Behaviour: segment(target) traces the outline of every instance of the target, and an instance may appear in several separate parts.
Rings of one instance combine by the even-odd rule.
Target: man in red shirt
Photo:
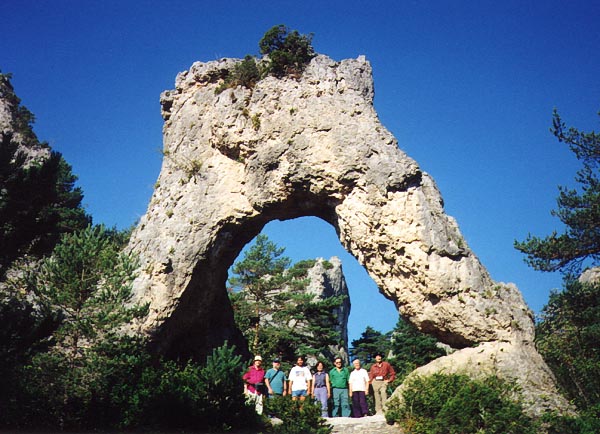
[[[375,362],[371,367],[369,373],[369,379],[373,389],[375,401],[375,409],[377,414],[383,413],[383,405],[387,399],[387,385],[395,379],[395,372],[392,366],[387,362],[382,360],[382,353],[377,353],[375,357]]]
[[[262,414],[263,408],[263,387],[265,372],[262,367],[262,357],[259,355],[255,355],[253,363],[248,370],[243,376],[244,384],[244,392],[247,396],[247,400],[254,403],[257,414]]]

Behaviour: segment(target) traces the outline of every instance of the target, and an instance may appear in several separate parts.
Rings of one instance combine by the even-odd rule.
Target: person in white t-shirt
[[[312,379],[312,375],[309,369],[304,364],[304,359],[301,355],[297,360],[296,366],[291,369],[288,376],[289,382],[288,390],[291,391],[292,400],[299,400],[304,401],[310,388]]]
[[[352,397],[352,407],[353,417],[358,418],[368,415],[368,407],[366,399],[366,395],[368,394],[369,386],[369,379],[368,372],[363,368],[361,368],[361,363],[359,359],[355,359],[353,362],[354,370],[350,373],[349,382],[349,392]]]

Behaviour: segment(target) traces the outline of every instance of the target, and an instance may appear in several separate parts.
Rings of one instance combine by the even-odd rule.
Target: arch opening
[[[393,301],[387,299],[365,269],[352,254],[347,251],[340,242],[334,201],[310,194],[296,194],[286,202],[268,205],[254,218],[223,225],[208,253],[200,257],[193,268],[191,277],[173,312],[153,334],[152,340],[157,351],[171,358],[204,358],[212,348],[222,344],[225,340],[234,344],[242,353],[247,354],[247,343],[238,329],[234,326],[233,313],[227,294],[228,271],[247,246],[261,233],[276,234],[272,240],[280,247],[286,248],[286,253],[294,262],[304,259],[339,257],[344,265],[344,270],[351,271],[350,298],[357,300],[357,307],[349,322],[348,343],[359,336],[367,325],[392,330],[398,318],[398,312]],[[304,246],[292,253],[290,249],[291,241],[297,236],[303,237]],[[369,318],[364,307],[368,302],[377,314]],[[218,306],[218,309],[206,309],[206,306]],[[390,321],[381,321],[388,316],[392,316]],[[363,297],[367,293],[370,303]],[[318,243],[319,249],[314,248]]]
[[[362,265],[349,253],[343,248],[332,226],[320,218],[310,217],[301,217],[284,221],[272,221],[265,225],[260,234],[266,235],[268,239],[279,247],[286,248],[282,256],[288,257],[292,263],[320,258],[327,261],[334,257],[340,259],[343,282],[335,282],[347,288],[347,294],[352,308],[347,319],[339,327],[347,327],[347,331],[343,334],[348,337],[344,343],[346,352],[352,341],[359,338],[368,325],[384,333],[393,329],[396,325],[398,318],[398,312],[393,302],[385,297]],[[246,251],[253,243],[256,237],[243,248],[234,263],[242,260]],[[231,266],[228,275],[232,276]]]

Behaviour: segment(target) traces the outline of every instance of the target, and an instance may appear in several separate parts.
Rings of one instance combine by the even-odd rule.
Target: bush
[[[598,349],[600,345],[600,283],[582,283],[578,281],[567,281],[563,291],[551,293],[548,304],[542,310],[541,320],[536,324],[536,347],[554,373],[561,388],[566,394],[581,409],[600,405],[600,353]]]
[[[583,411],[577,416],[567,416],[554,413],[548,413],[542,416],[541,420],[541,424],[547,434],[596,434],[600,432],[600,406],[594,406]]]
[[[240,85],[250,89],[254,87],[256,83],[260,80],[260,73],[256,61],[254,57],[250,55],[246,55],[244,59],[239,63],[234,66],[233,75],[233,81],[237,84],[235,85]]]
[[[294,401],[288,396],[265,399],[265,405],[266,413],[277,417],[282,420],[282,424],[274,424],[273,428],[273,432],[279,434],[303,434],[307,433],[318,434],[328,434],[332,432],[332,427],[326,423],[325,419],[321,417],[321,405],[310,399],[303,401]]]
[[[474,380],[465,375],[434,374],[426,377],[415,377],[411,379],[402,393],[403,403],[396,397],[387,403],[386,419],[390,422],[398,422],[408,434],[467,434],[471,433],[502,434],[533,434],[537,432],[534,422],[524,414],[520,403],[511,398],[515,392],[515,387],[492,376],[482,380]]]
[[[129,428],[172,429],[196,429],[200,427],[222,431],[237,427],[257,426],[258,418],[251,407],[246,406],[241,377],[243,364],[239,355],[235,355],[235,347],[225,344],[221,347],[216,348],[203,365],[191,361],[181,366],[173,361],[162,361],[157,367],[147,366],[143,371],[135,387],[127,393],[128,399],[124,406],[129,411],[124,416],[122,426]]]
[[[308,35],[303,35],[295,30],[292,31],[284,25],[276,25],[266,32],[259,44],[261,54],[269,56],[270,61],[267,68],[267,72],[277,77],[281,77],[287,75],[300,75],[306,66],[315,55],[312,45],[312,34]]]
[[[214,350],[203,365],[189,361],[182,365],[172,361],[154,360],[145,348],[145,342],[139,339],[124,338],[95,348],[93,353],[73,369],[64,356],[56,352],[39,353],[25,366],[16,372],[18,376],[17,387],[10,391],[10,399],[5,400],[0,417],[0,428],[63,430],[104,430],[125,429],[164,430],[203,429],[221,432],[235,428],[250,428],[259,426],[260,422],[253,408],[246,406],[241,378],[242,364],[240,356],[236,356],[234,347],[225,345]]]
[[[218,94],[229,88],[234,88],[238,86],[243,86],[248,89],[252,89],[260,79],[261,75],[255,57],[246,54],[245,59],[235,65],[232,71],[230,71],[221,84],[214,91]]]
[[[139,378],[142,367],[150,364],[150,357],[143,351],[144,345],[140,340],[125,338],[113,341],[102,349],[97,348],[92,352],[86,352],[86,356],[74,367],[65,354],[55,350],[35,354],[25,365],[13,371],[13,388],[5,394],[10,396],[6,401],[0,419],[0,427],[61,430],[68,429],[107,428],[120,426],[123,413],[129,410],[123,405],[126,394],[134,388]]]

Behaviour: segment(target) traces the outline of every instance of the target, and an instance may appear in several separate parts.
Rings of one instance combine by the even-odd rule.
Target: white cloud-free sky
[[[383,124],[398,138],[399,146],[435,179],[445,200],[446,212],[456,218],[465,238],[495,280],[517,283],[531,308],[538,313],[547,300],[550,289],[561,287],[561,276],[532,271],[513,247],[513,240],[562,230],[560,222],[549,214],[556,207],[557,185],[575,186],[574,175],[579,166],[572,153],[549,134],[552,111],[555,106],[568,124],[587,131],[597,129],[600,104],[600,2],[576,0],[389,1],[265,1],[1,0],[0,5],[0,70],[11,74],[17,94],[36,117],[35,130],[41,140],[47,141],[71,163],[85,194],[84,203],[96,222],[126,228],[144,214],[160,169],[162,140],[159,94],[173,87],[176,74],[189,68],[193,62],[258,53],[258,41],[271,26],[282,23],[303,33],[314,33],[314,49],[337,60],[365,55],[373,67],[376,93],[375,107]],[[293,260],[340,255],[351,291],[350,337],[356,339],[368,324],[384,332],[394,327],[397,317],[393,305],[378,294],[374,284],[358,264],[343,251],[332,228],[313,218],[271,223],[264,230]]]

